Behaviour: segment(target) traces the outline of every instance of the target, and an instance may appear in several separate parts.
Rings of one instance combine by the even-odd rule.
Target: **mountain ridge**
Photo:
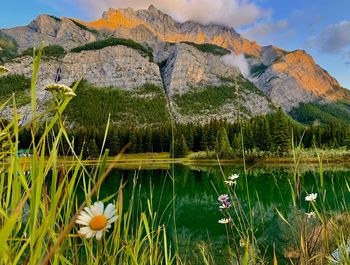
[[[198,99],[199,92],[208,89],[207,93],[212,93],[211,87],[224,90],[227,85],[236,90],[234,79],[240,76],[240,71],[236,61],[227,65],[219,54],[212,53],[215,50],[222,49],[233,52],[227,59],[233,61],[238,54],[244,54],[243,59],[251,71],[250,81],[265,95],[259,95],[258,90],[252,90],[239,99],[241,107],[247,102],[247,117],[268,113],[279,106],[289,113],[301,103],[330,103],[340,101],[350,102],[350,92],[342,87],[328,72],[318,66],[310,55],[301,50],[287,51],[272,45],[261,46],[244,38],[232,28],[213,24],[204,25],[191,21],[181,23],[176,21],[170,16],[151,6],[145,10],[121,9],[110,9],[103,14],[102,18],[91,22],[86,22],[72,18],[59,18],[48,15],[40,15],[28,25],[9,29],[0,29],[0,39],[4,34],[15,41],[18,54],[29,48],[40,45],[40,41],[44,39],[45,45],[61,45],[66,51],[63,58],[50,58],[51,66],[42,75],[47,77],[39,82],[41,99],[46,100],[50,97],[41,89],[53,78],[56,69],[63,63],[62,82],[73,82],[77,75],[86,75],[86,79],[95,85],[103,87],[112,86],[131,89],[145,85],[150,80],[159,80],[156,85],[163,85],[171,109],[176,112],[173,116],[184,122],[195,121],[205,122],[213,116],[235,120],[237,117],[236,100],[233,95],[221,100],[218,108],[214,110],[208,104],[206,109],[198,110],[198,115],[181,115],[181,104],[175,101],[176,96],[186,94],[191,95]],[[145,70],[147,64],[134,65],[128,63],[129,60],[142,61],[137,54],[123,48],[103,46],[103,50],[97,50],[97,41],[104,42],[114,37],[136,41],[152,52],[151,71]],[[17,57],[7,61],[6,67],[15,67],[16,71],[30,77],[29,60],[25,57]],[[89,51],[82,51],[74,55],[70,52],[88,43],[93,49]],[[6,47],[0,43],[0,58]],[[89,61],[88,57],[95,58],[99,63]],[[220,93],[215,96],[223,97],[228,94]],[[227,112],[232,112],[232,116],[227,116]],[[247,82],[241,84],[250,86]],[[125,63],[130,66],[124,67]],[[126,84],[136,84],[131,86]]]

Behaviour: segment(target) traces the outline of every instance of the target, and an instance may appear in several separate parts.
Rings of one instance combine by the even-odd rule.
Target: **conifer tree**
[[[274,146],[274,150],[278,152],[279,153],[284,153],[289,151],[290,147],[290,135],[289,131],[288,120],[286,115],[281,108],[279,108],[276,113],[273,114],[272,119],[271,130],[272,134],[272,138]]]
[[[233,153],[232,152],[232,148],[231,148],[227,133],[225,128],[221,126],[218,132],[216,141],[215,150],[219,158],[231,158]]]
[[[174,151],[173,156],[174,158],[178,158],[186,156],[188,152],[188,147],[184,135],[180,133],[176,133],[176,136],[174,140]]]

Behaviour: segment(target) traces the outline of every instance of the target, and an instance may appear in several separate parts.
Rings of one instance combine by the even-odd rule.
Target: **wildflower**
[[[118,216],[115,215],[116,210],[114,204],[108,204],[105,209],[103,202],[95,202],[91,207],[85,207],[83,211],[79,215],[75,223],[85,226],[80,228],[79,233],[87,238],[90,238],[95,236],[97,240],[101,240],[104,231],[108,231],[109,228],[111,228],[111,224],[117,220]]]
[[[221,224],[226,224],[230,222],[232,220],[229,218],[224,218],[222,219],[221,219],[217,222]]]
[[[228,201],[229,200],[229,196],[226,194],[221,194],[218,198],[219,201],[223,203]]]
[[[74,93],[72,89],[69,87],[63,84],[51,83],[53,84],[49,84],[45,87],[45,91],[46,90],[50,92],[54,92],[65,93],[65,94],[70,93]]]
[[[307,217],[308,220],[312,218],[316,219],[314,218],[316,218],[316,213],[314,212],[309,212],[311,213],[306,213]]]
[[[9,72],[9,69],[3,66],[0,66],[0,74],[3,74]]]
[[[236,181],[228,180],[226,181],[224,181],[224,183],[230,186],[234,186],[232,185],[236,184]]]
[[[246,243],[244,239],[242,237],[239,242],[240,246],[241,247],[245,247]]]
[[[221,206],[218,207],[221,209],[227,209],[231,207],[231,203],[227,201],[226,201],[224,202],[223,203]]]
[[[228,179],[232,181],[236,181],[239,177],[239,175],[238,174],[234,174],[228,177]]]
[[[310,193],[309,195],[305,197],[305,200],[310,202],[314,202],[315,201],[317,197],[317,193]]]

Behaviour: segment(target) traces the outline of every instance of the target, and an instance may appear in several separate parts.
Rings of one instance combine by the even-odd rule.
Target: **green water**
[[[175,228],[173,221],[173,205],[175,206],[176,225],[179,247],[182,259],[189,264],[203,264],[198,253],[198,245],[202,242],[214,253],[216,262],[225,264],[227,244],[225,225],[219,224],[218,220],[223,217],[217,198],[219,193],[228,193],[228,187],[224,183],[224,175],[228,176],[234,173],[240,174],[235,190],[237,197],[231,201],[241,207],[247,216],[254,216],[254,231],[261,253],[269,260],[272,256],[274,244],[276,248],[276,253],[280,260],[285,260],[285,250],[291,243],[290,238],[290,232],[277,213],[276,207],[289,221],[293,222],[294,208],[291,187],[294,187],[294,175],[292,169],[277,166],[265,168],[257,167],[251,168],[245,178],[242,166],[222,166],[222,170],[217,166],[183,166],[177,165],[168,170],[114,170],[108,177],[102,187],[101,197],[116,194],[121,180],[126,183],[124,190],[124,207],[128,207],[132,191],[133,179],[137,175],[136,193],[136,203],[138,211],[145,210],[147,206],[146,202],[152,192],[153,208],[157,213],[157,223],[166,224],[170,241],[174,244],[175,240],[174,234]],[[301,186],[301,199],[296,198],[296,208],[302,212],[310,210],[309,203],[304,200],[307,193],[316,192],[320,193],[326,191],[326,211],[344,211],[343,205],[350,202],[349,192],[345,186],[350,177],[350,167],[328,166],[324,172],[324,187],[320,188],[320,178],[317,166],[311,167],[305,166],[299,171]],[[234,213],[232,213],[234,222],[238,222]],[[173,204],[174,188],[176,194],[174,204]],[[174,174],[174,182],[171,178]],[[238,242],[240,237],[236,236]]]

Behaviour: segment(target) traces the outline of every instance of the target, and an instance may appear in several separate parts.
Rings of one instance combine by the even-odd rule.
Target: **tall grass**
[[[31,130],[32,139],[30,148],[33,152],[32,156],[24,161],[18,157],[19,131],[22,129],[18,127],[19,118],[16,108],[16,101],[14,96],[0,106],[0,112],[11,100],[13,108],[13,120],[0,125],[1,160],[0,171],[0,264],[159,264],[172,264],[174,260],[174,251],[168,243],[166,228],[158,222],[157,215],[152,206],[151,197],[147,202],[147,207],[145,211],[135,211],[133,199],[127,205],[123,199],[123,181],[116,189],[115,194],[107,198],[100,197],[100,191],[103,186],[103,182],[120,158],[122,153],[115,157],[112,163],[107,163],[108,151],[101,153],[96,168],[92,169],[84,165],[81,155],[74,153],[74,140],[69,139],[62,114],[72,98],[64,96],[56,98],[55,112],[51,120],[47,121],[45,129],[41,135],[37,135],[39,119],[36,100],[36,86],[42,52],[42,47],[34,58],[32,82],[31,81],[32,121],[27,126]],[[109,233],[105,233],[101,241],[86,239],[78,234],[78,227],[75,223],[76,218],[85,205],[90,205],[96,200],[115,203],[118,218]],[[64,141],[69,147],[70,151],[74,154],[72,160],[69,164],[59,164],[58,151]],[[105,137],[109,130],[107,125]],[[76,89],[78,82],[72,89]]]

